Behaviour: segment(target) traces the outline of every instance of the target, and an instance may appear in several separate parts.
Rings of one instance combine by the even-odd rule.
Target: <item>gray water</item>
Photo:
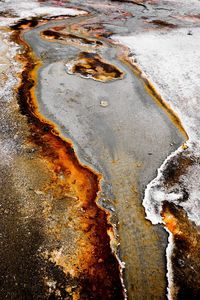
[[[161,227],[152,226],[145,218],[145,214],[142,205],[143,194],[146,186],[156,175],[156,170],[167,156],[181,145],[184,139],[182,135],[164,112],[147,93],[140,79],[135,76],[129,67],[122,64],[117,58],[118,48],[104,41],[104,45],[98,49],[92,48],[81,48],[41,39],[39,33],[43,30],[52,26],[74,22],[78,23],[83,17],[62,21],[53,21],[25,33],[24,37],[38,57],[42,58],[43,64],[39,71],[38,85],[36,91],[41,114],[56,124],[63,136],[70,138],[81,162],[102,174],[102,191],[99,196],[100,203],[112,212],[119,222],[117,225],[118,229],[120,246],[119,253],[121,260],[125,262],[125,267],[124,277],[129,299],[165,299],[166,287],[166,267],[165,250],[167,243],[167,235]],[[125,72],[125,77],[121,80],[117,80],[105,83],[83,78],[78,75],[71,75],[67,73],[66,63],[70,60],[76,58],[81,51],[95,52],[101,55],[104,59],[118,67]],[[108,101],[108,106],[103,108],[100,104],[101,100]]]

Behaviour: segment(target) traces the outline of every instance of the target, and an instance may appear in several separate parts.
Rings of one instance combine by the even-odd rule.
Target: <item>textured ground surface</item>
[[[0,52],[1,84],[0,88],[1,134],[0,148],[1,190],[1,279],[0,294],[2,299],[126,299],[165,299],[168,285],[168,296],[174,299],[199,299],[199,252],[198,175],[198,112],[195,108],[198,104],[197,90],[199,74],[193,66],[198,65],[198,50],[199,2],[194,0],[191,6],[182,1],[27,1],[1,1],[0,6]],[[163,222],[171,233],[166,260],[167,234],[161,225],[153,225],[146,219],[142,201],[147,184],[156,177],[156,171],[167,157],[187,140],[189,135],[189,141],[164,163],[157,178],[147,187],[144,204],[148,218],[155,224]],[[155,84],[158,93],[151,83]]]

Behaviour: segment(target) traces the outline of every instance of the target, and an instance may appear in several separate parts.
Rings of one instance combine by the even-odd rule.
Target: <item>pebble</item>
[[[107,107],[108,106],[108,102],[104,100],[102,100],[101,102],[100,100],[100,105],[103,107]]]

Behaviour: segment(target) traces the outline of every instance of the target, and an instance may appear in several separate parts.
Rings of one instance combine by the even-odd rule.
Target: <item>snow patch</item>
[[[164,201],[172,202],[182,207],[190,219],[198,226],[200,225],[200,180],[199,176],[200,172],[200,120],[199,116],[200,98],[200,74],[199,70],[200,60],[200,28],[190,28],[190,35],[187,29],[182,28],[171,31],[165,31],[145,32],[131,36],[114,36],[113,39],[129,47],[133,55],[134,60],[143,72],[142,76],[146,76],[166,102],[179,117],[190,139],[184,145],[168,156],[158,171],[157,177],[148,184],[143,201],[146,213],[146,217],[154,224],[164,223],[161,216],[162,207]],[[169,234],[168,245],[166,252],[167,259],[168,299],[173,299],[175,290],[171,257],[174,245],[173,239],[173,235],[166,229]],[[168,185],[165,177],[165,173],[169,172],[169,178],[172,165],[175,161],[175,172],[181,169],[181,173],[172,184]],[[180,159],[188,160],[189,164],[181,168]]]
[[[182,187],[186,188],[189,195],[187,201],[179,202],[181,194],[173,191],[177,190],[177,185],[169,190],[165,187],[163,177],[163,172],[168,166],[168,162],[186,151],[181,147],[168,157],[158,171],[158,176],[147,186],[143,203],[146,210],[147,217],[154,224],[161,223],[162,221],[160,214],[162,207],[162,202],[165,200],[176,203],[183,207],[190,219],[198,225],[200,224],[200,201],[198,195],[200,195],[200,182],[198,174],[199,168],[197,161],[200,156],[200,120],[199,116],[200,94],[200,87],[199,83],[200,77],[199,67],[200,63],[200,28],[192,28],[192,35],[188,35],[187,29],[182,28],[171,31],[165,31],[145,32],[131,36],[114,36],[113,39],[129,47],[134,56],[137,60],[137,63],[142,70],[144,74],[153,84],[157,90],[179,117],[189,137],[187,144],[187,152],[193,161],[193,164],[187,169],[179,180]]]
[[[0,17],[0,26],[7,26],[12,24],[16,22],[21,19],[27,19],[33,17],[57,16],[63,15],[70,16],[74,16],[87,14],[87,12],[70,8],[59,7],[55,6],[43,6],[39,3],[33,0],[29,1],[21,1],[19,0],[14,2],[13,0],[9,0],[2,3],[1,2],[0,12],[2,12],[9,13],[11,17],[9,17],[9,14],[6,18],[4,17]]]

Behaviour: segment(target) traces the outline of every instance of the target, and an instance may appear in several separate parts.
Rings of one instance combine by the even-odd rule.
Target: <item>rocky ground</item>
[[[0,106],[1,138],[0,142],[1,222],[1,272],[0,294],[2,299],[165,299],[199,299],[200,268],[199,251],[199,111],[199,24],[199,1],[122,1],[13,1],[0,1]]]

